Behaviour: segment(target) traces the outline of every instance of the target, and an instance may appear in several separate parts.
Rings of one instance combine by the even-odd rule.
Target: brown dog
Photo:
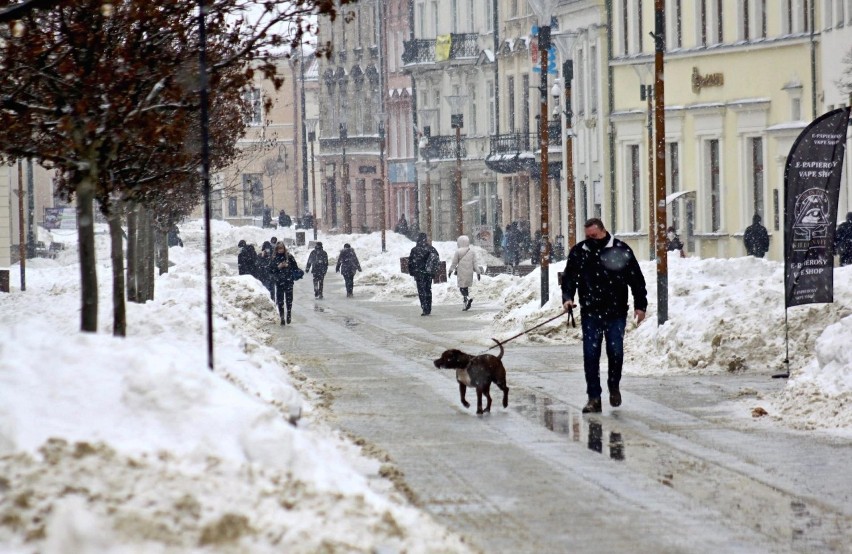
[[[491,383],[495,383],[503,392],[503,408],[507,407],[509,390],[506,383],[506,371],[501,361],[504,351],[502,344],[495,339],[491,339],[501,348],[499,355],[484,354],[472,356],[456,349],[451,349],[444,352],[439,359],[433,361],[436,368],[456,369],[456,377],[459,384],[461,403],[467,408],[470,404],[465,400],[466,386],[475,387],[477,394],[477,415],[490,411],[492,400],[489,392]],[[483,394],[488,401],[484,411],[482,407],[482,398]]]

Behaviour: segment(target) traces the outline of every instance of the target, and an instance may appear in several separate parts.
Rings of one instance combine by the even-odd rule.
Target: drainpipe
[[[809,7],[810,15],[810,51],[811,73],[812,103],[812,119],[816,119],[817,115],[817,97],[816,54],[815,27],[815,23],[814,19],[815,15],[815,1],[811,0]]]

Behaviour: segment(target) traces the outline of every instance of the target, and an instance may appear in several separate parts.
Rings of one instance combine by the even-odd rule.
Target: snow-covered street
[[[852,337],[852,267],[835,269],[835,303],[790,309],[791,380],[771,379],[784,357],[781,265],[751,258],[671,260],[669,323],[656,327],[653,264],[641,262],[649,284],[649,321],[627,331],[623,407],[591,416],[578,413],[585,399],[579,331],[560,320],[508,344],[505,357],[510,390],[509,409],[496,405],[481,418],[461,406],[453,373],[430,364],[447,347],[477,353],[488,347],[490,337],[506,338],[559,312],[558,263],[551,266],[551,302],[539,308],[538,275],[484,277],[472,285],[473,309],[463,313],[455,279],[434,287],[434,315],[420,318],[413,279],[400,273],[399,261],[414,244],[390,231],[382,254],[379,235],[320,235],[331,262],[323,301],[313,300],[309,278],[297,283],[292,325],[280,326],[266,290],[250,276],[236,276],[237,241],[259,244],[275,231],[213,223],[216,371],[206,369],[202,227],[196,220],[181,226],[186,247],[169,249],[174,266],[157,280],[155,301],[128,305],[128,338],[111,337],[108,236],[97,235],[101,289],[99,334],[79,334],[79,274],[74,235],[52,237],[68,246],[56,260],[36,259],[27,265],[27,292],[14,289],[0,304],[0,549],[4,552],[465,552],[616,551],[627,552],[848,552],[851,517],[852,362],[848,345]],[[355,248],[363,269],[355,278],[355,297],[348,300],[332,265],[346,242]],[[451,258],[455,243],[435,243],[443,259]],[[300,267],[307,261],[308,246],[294,248]],[[293,239],[293,229],[278,230],[278,238]]]

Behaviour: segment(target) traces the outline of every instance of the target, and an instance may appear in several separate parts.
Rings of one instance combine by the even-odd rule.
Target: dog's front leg
[[[466,392],[466,386],[460,381],[458,382],[459,386],[460,397],[462,405],[469,409],[470,406],[468,402],[467,402],[465,398]]]

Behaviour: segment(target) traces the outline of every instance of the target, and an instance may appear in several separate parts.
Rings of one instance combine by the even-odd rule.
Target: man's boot
[[[613,407],[617,407],[621,405],[622,401],[620,391],[618,387],[610,388],[609,395],[610,405]]]
[[[601,398],[590,398],[587,403],[582,409],[582,413],[601,413],[602,411]]]

